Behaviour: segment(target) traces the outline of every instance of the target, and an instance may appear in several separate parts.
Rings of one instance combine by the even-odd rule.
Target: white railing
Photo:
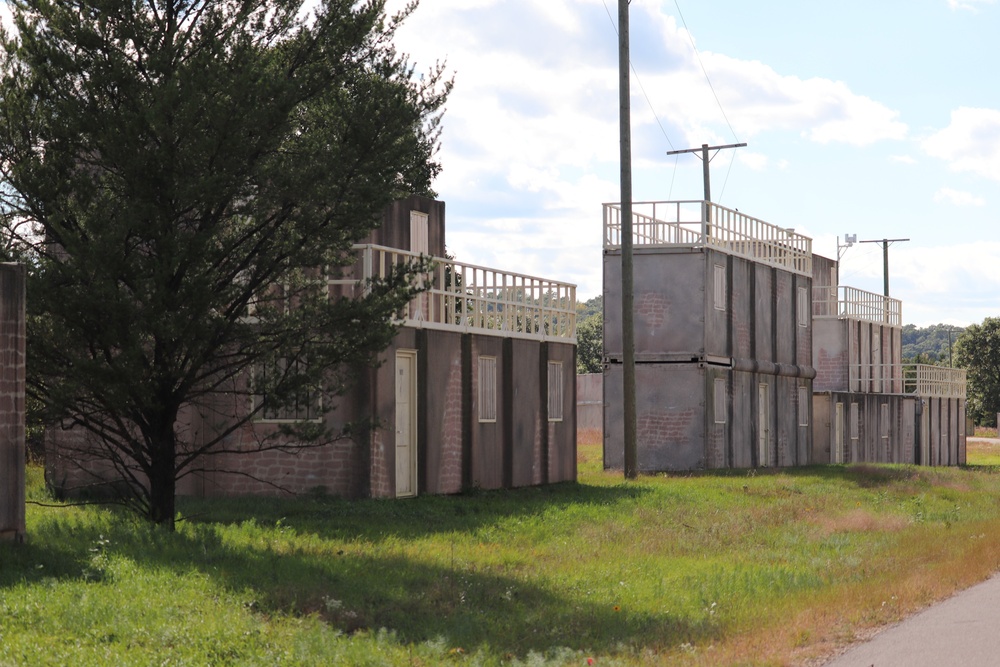
[[[432,258],[432,269],[419,278],[426,291],[414,298],[400,315],[400,322],[406,326],[536,339],[575,342],[576,330],[576,286],[571,284],[464,263],[444,258]],[[383,246],[367,244],[353,247],[362,256],[356,279],[331,280],[329,284],[359,289],[371,278],[386,278],[394,268],[421,259],[419,254]]]
[[[966,398],[966,389],[967,383],[966,370],[946,367],[922,364],[906,364],[904,368],[904,393],[926,396]]]
[[[966,370],[922,364],[851,364],[849,368],[849,391],[864,393],[900,393],[919,396],[959,398],[966,398]]]
[[[894,327],[902,327],[901,300],[847,286],[837,287],[813,287],[813,316],[818,318],[822,317],[842,319],[851,319],[888,324]]]
[[[632,241],[635,246],[706,246],[806,275],[811,275],[812,255],[810,238],[711,202],[688,200],[684,201],[636,202],[632,203]],[[604,248],[616,248],[622,246],[621,204],[604,204]]]

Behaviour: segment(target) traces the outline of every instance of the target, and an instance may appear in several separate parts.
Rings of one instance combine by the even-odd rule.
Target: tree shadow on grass
[[[381,540],[388,538],[415,539],[445,532],[478,530],[512,518],[537,517],[571,508],[636,502],[651,491],[635,485],[622,485],[611,487],[582,485],[577,483],[561,483],[542,487],[528,487],[510,490],[482,491],[450,496],[426,495],[410,499],[347,500],[329,496],[300,496],[292,499],[251,497],[200,499],[182,499],[179,504],[181,512],[197,523],[237,524],[251,518],[265,525],[282,524],[323,538]]]
[[[671,473],[672,476],[690,476],[720,478],[738,478],[751,479],[759,477],[766,479],[780,477],[805,481],[809,480],[826,482],[837,481],[849,481],[862,488],[870,488],[890,485],[896,483],[918,480],[943,468],[924,467],[907,464],[873,463],[860,462],[844,464],[819,464],[790,467],[775,467],[751,469],[729,469],[700,471],[689,473]]]
[[[262,527],[264,519],[230,528],[205,519],[172,534],[146,525],[122,513],[98,526],[52,518],[38,525],[26,546],[0,546],[4,566],[0,579],[0,590],[17,582],[33,583],[49,577],[58,580],[83,580],[90,547],[105,539],[108,557],[129,559],[143,568],[175,572],[180,578],[193,573],[252,601],[249,606],[259,613],[313,614],[346,633],[389,628],[403,645],[444,638],[449,646],[460,646],[467,652],[486,650],[495,655],[525,657],[529,651],[545,652],[559,647],[612,655],[623,650],[653,650],[715,639],[721,630],[714,618],[694,622],[618,608],[615,600],[599,600],[510,575],[504,568],[456,558],[447,566],[409,558],[399,544],[409,536],[427,534],[435,529],[409,527],[417,520],[401,511],[379,528],[358,526],[340,549],[309,536],[305,543],[295,540],[303,534],[288,529],[295,522],[308,529],[314,520],[293,516],[279,526]],[[459,497],[443,504],[455,517],[447,530],[467,530],[504,516],[510,508],[500,498],[485,494],[469,499],[483,504],[477,510],[455,515]],[[554,493],[557,504],[567,507],[575,503],[616,502],[636,497],[637,489],[580,488]],[[548,504],[532,498],[518,503],[521,512],[544,511]],[[359,539],[368,534],[393,534],[400,540],[381,544]],[[229,540],[224,534],[252,529],[252,539]],[[417,503],[400,503],[419,516]],[[342,538],[345,528],[330,531]],[[128,581],[115,583],[127,592]]]

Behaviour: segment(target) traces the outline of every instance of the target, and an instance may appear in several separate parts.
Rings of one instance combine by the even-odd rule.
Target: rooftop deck
[[[572,284],[469,264],[445,258],[433,258],[433,268],[421,278],[427,290],[415,298],[400,314],[399,320],[402,326],[572,343],[576,343],[576,287]],[[388,247],[368,244],[353,247],[360,257],[359,270],[352,279],[331,280],[330,284],[361,291],[370,279],[385,278],[393,267],[419,259],[419,254]]]
[[[634,247],[708,247],[804,275],[811,275],[812,267],[811,239],[789,229],[785,229],[711,202],[696,200],[633,202],[632,207],[632,234]],[[616,203],[604,204],[604,245],[605,249],[621,247],[621,205]]]
[[[851,319],[886,324],[895,327],[902,327],[901,300],[847,286],[837,287],[813,287],[813,318]]]

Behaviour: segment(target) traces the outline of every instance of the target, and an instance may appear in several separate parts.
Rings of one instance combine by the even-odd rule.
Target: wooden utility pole
[[[890,321],[889,296],[889,276],[888,249],[891,244],[895,242],[905,242],[911,239],[882,239],[880,240],[864,240],[859,243],[876,243],[881,245],[883,250],[884,291],[885,303],[885,311],[884,315],[886,323]],[[897,324],[901,325],[902,321]]]
[[[711,201],[710,175],[709,163],[715,156],[719,150],[726,149],[743,147],[747,146],[746,142],[726,145],[712,146],[704,144],[699,148],[694,148],[668,151],[666,155],[674,155],[686,153],[701,154],[700,158],[703,162],[704,199],[707,203]],[[716,151],[713,155],[709,157],[709,151]]]
[[[888,249],[891,244],[895,242],[905,242],[911,240],[907,238],[908,239],[895,239],[865,240],[859,242],[861,243],[876,243],[882,246],[883,252],[884,276],[884,296],[889,297],[889,278]]]
[[[635,479],[638,475],[634,321],[632,210],[630,99],[629,0],[619,0],[619,70],[620,126],[621,248],[623,373],[624,443],[624,475],[626,479]]]

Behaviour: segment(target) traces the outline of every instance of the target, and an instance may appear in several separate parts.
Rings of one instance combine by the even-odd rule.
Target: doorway
[[[397,498],[417,496],[417,354],[415,350],[401,350],[396,352],[395,375],[395,489]]]

